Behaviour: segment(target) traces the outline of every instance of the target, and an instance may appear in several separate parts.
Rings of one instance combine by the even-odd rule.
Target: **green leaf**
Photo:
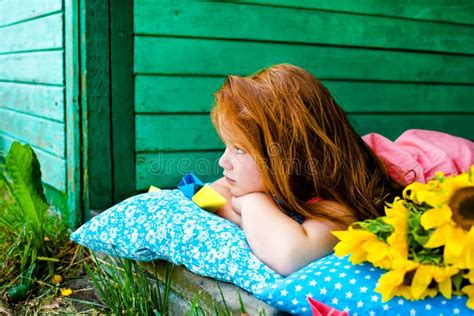
[[[12,183],[13,193],[15,198],[22,209],[27,220],[31,224],[33,231],[41,237],[42,233],[41,226],[48,208],[41,181],[41,174],[40,165],[35,153],[28,144],[22,145],[18,142],[13,142],[9,151],[6,157],[5,166],[5,170]]]
[[[460,291],[461,290],[461,286],[463,279],[463,271],[459,271],[457,274],[451,277],[454,288],[456,291]]]

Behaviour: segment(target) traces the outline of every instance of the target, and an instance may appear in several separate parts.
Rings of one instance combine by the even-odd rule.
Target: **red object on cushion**
[[[307,297],[308,300],[311,308],[312,314],[314,316],[348,316],[350,315],[346,312],[342,312],[322,303],[311,298],[312,297]]]

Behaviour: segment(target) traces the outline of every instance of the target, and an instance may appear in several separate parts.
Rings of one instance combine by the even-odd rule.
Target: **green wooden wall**
[[[73,57],[66,49],[72,45],[72,2],[68,0],[64,1],[50,0],[37,1],[31,0],[5,0],[0,3],[0,150],[6,153],[14,140],[32,145],[42,166],[42,178],[49,200],[65,211],[71,209],[71,223],[74,224],[79,219],[76,215],[78,197],[75,192],[78,169],[73,166],[78,157],[75,137],[73,131],[74,124],[72,112],[74,92],[68,91],[74,81],[70,80],[66,83],[66,77],[72,73]],[[68,67],[66,60],[70,61]]]
[[[474,139],[474,2],[438,0],[394,1],[364,0],[360,1],[246,0],[237,1],[137,0],[134,4],[134,38],[136,173],[136,190],[144,190],[151,184],[174,187],[184,171],[195,171],[208,181],[221,174],[216,161],[224,148],[210,124],[209,111],[213,101],[212,93],[221,85],[226,74],[248,75],[263,67],[282,62],[293,63],[307,69],[323,81],[346,111],[359,133],[378,132],[393,139],[408,128],[421,128],[438,130]]]

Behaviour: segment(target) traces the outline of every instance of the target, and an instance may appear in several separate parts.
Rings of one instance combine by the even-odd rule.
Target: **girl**
[[[344,112],[336,103],[327,89],[314,77],[302,68],[287,64],[281,64],[260,71],[249,77],[229,76],[215,96],[216,102],[211,114],[214,126],[227,147],[219,162],[225,176],[214,183],[213,187],[230,201],[216,213],[232,221],[241,227],[254,254],[265,263],[279,273],[285,276],[303,267],[312,261],[331,253],[336,241],[330,231],[346,229],[353,222],[383,215],[384,201],[400,194],[401,186],[390,179],[382,163],[378,160],[351,126]]]

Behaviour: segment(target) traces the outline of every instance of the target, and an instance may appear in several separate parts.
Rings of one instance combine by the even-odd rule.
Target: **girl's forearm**
[[[246,198],[242,204],[241,214],[242,218],[242,227],[244,231],[248,242],[252,250],[257,257],[277,272],[283,275],[287,275],[297,270],[316,258],[318,256],[313,249],[315,249],[314,245],[309,245],[310,241],[303,227],[295,221],[283,213],[272,199],[268,195],[261,193],[252,193]]]

